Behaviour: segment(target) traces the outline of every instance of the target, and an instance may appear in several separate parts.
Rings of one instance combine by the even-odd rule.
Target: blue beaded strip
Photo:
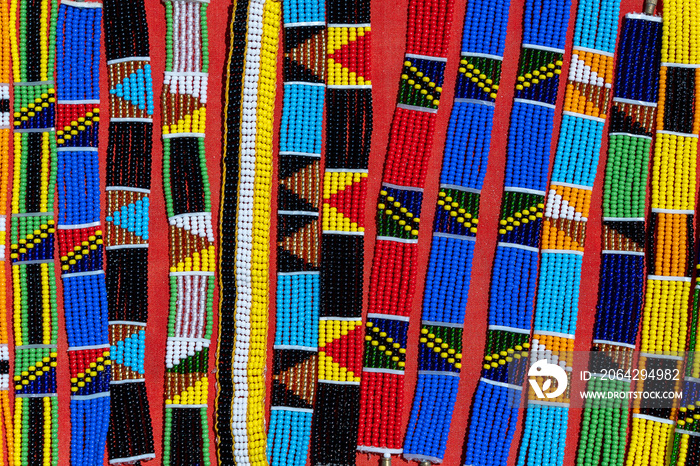
[[[465,465],[506,465],[518,417],[523,379],[526,371],[524,355],[529,345],[529,335],[536,282],[536,276],[545,191],[549,167],[549,159],[553,122],[570,8],[569,0],[547,0],[543,2],[527,1],[525,7],[523,40],[508,140],[505,176],[498,241],[492,273],[486,354],[481,378],[476,391],[466,443]]]
[[[592,187],[596,176],[602,135],[609,98],[613,54],[618,26],[618,15],[620,0],[586,0],[579,3],[572,58],[568,78],[564,112],[544,215],[541,261],[532,341],[530,351],[530,383],[542,386],[546,377],[532,377],[534,367],[544,364],[557,365],[570,380],[573,344],[576,326],[581,268]],[[528,394],[526,421],[518,457],[518,466],[563,465],[570,397],[558,380],[555,385],[550,378],[551,387],[546,394],[531,389]]]
[[[488,161],[495,102],[499,87],[502,58],[504,50],[510,0],[494,1],[478,0],[468,3],[463,33],[460,67],[456,82],[455,100],[449,125],[440,180],[441,186],[435,215],[434,230],[424,296],[417,385],[404,445],[404,457],[409,460],[441,463],[444,458],[459,382],[463,327],[469,289],[473,254],[478,225],[480,195]]]
[[[110,410],[110,371],[108,323],[102,242],[98,156],[97,124],[77,130],[73,137],[58,134],[58,192],[59,210],[57,230],[62,267],[65,317],[71,375],[71,465],[103,465]],[[58,123],[63,118],[85,117],[88,112],[94,116],[99,112],[99,71],[102,4],[65,2],[60,6],[57,27],[57,75]]]
[[[635,347],[643,299],[645,261],[644,257],[645,241],[644,201],[647,183],[647,170],[658,97],[660,18],[640,15],[626,15],[621,32],[609,135],[610,141],[603,205],[603,242],[601,258],[599,291],[591,359],[588,367],[593,376],[587,387],[587,392],[628,392],[630,387],[630,380],[613,380],[600,374],[604,371],[621,370],[623,375],[631,369],[632,352]],[[578,453],[579,463],[589,458],[597,464],[602,460],[615,465],[623,465],[628,416],[627,401],[623,397],[613,400],[600,400],[589,397],[584,408]],[[611,411],[616,422],[609,422],[609,416],[599,416],[603,409]]]
[[[276,317],[277,321],[274,345],[273,380],[270,422],[268,434],[267,457],[271,465],[305,465],[308,457],[317,376],[319,301],[319,226],[320,174],[323,112],[325,89],[325,0],[285,0],[283,5],[285,33],[284,86],[284,101],[280,134],[277,259],[278,272]]]

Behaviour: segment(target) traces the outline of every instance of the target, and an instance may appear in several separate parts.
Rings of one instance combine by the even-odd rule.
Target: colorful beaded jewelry
[[[328,80],[327,90],[325,156],[325,168],[323,180],[322,215],[320,320],[318,328],[319,355],[317,396],[312,435],[312,463],[316,465],[354,465],[357,450],[363,339],[362,319],[364,275],[364,209],[367,192],[368,166],[372,128],[371,37],[370,0],[331,0],[327,2],[328,34],[326,69]]]
[[[234,5],[232,32],[242,31],[244,37],[232,37],[232,47],[230,53],[227,97],[223,192],[221,219],[221,313],[222,331],[234,329],[233,342],[230,335],[223,336],[219,346],[219,368],[225,360],[232,361],[233,370],[218,376],[221,383],[218,399],[219,416],[216,421],[220,439],[227,443],[220,443],[219,458],[221,464],[267,465],[264,423],[264,407],[265,387],[264,370],[266,361],[269,278],[269,252],[272,169],[272,140],[276,86],[276,74],[281,8],[280,1],[250,0],[245,11],[239,8],[240,2]],[[228,416],[229,426],[221,424]],[[237,86],[241,77],[242,91]]]
[[[305,465],[307,461],[316,387],[318,352],[319,280],[320,271],[319,228],[320,175],[323,110],[325,87],[325,6],[323,0],[312,0],[301,2],[286,0],[284,4],[284,103],[280,133],[278,198],[277,207],[277,323],[274,343],[271,410],[267,454],[270,465]]]
[[[111,0],[106,0],[104,4],[105,43],[110,84],[110,117],[107,159],[106,231],[105,235],[107,262],[106,275],[109,321],[110,352],[112,356],[111,405],[108,444],[110,464],[131,463],[155,458],[151,420],[144,376],[146,322],[148,315],[148,240],[151,169],[152,119],[154,108],[147,25],[143,0],[127,3]]]
[[[164,83],[161,98],[163,145],[163,179],[166,212],[169,224],[170,300],[165,367],[165,404],[163,442],[163,465],[209,466],[210,462],[207,408],[209,384],[208,373],[209,349],[212,330],[215,256],[211,214],[211,202],[205,148],[206,111],[209,58],[208,54],[207,3],[201,1],[172,0],[165,2],[166,20],[166,57]]]
[[[497,243],[491,282],[487,339],[482,373],[474,398],[466,442],[465,465],[506,465],[519,414],[522,386],[528,363],[529,338],[536,283],[536,275],[546,186],[548,174],[552,131],[570,9],[569,0],[547,0],[543,2],[526,1],[525,5],[523,35],[513,107],[511,114],[506,157],[506,168]]]
[[[694,301],[690,313],[687,308],[691,285],[695,199],[697,184],[696,172],[698,137],[700,133],[700,103],[697,98],[700,88],[700,6],[695,2],[671,0],[665,2],[662,40],[659,101],[656,123],[657,127],[651,178],[651,229],[652,237],[646,289],[646,298],[642,319],[641,351],[638,369],[677,370],[685,376],[683,381],[662,379],[642,381],[637,391],[682,392],[682,400],[670,400],[663,406],[655,400],[634,400],[630,445],[626,465],[641,466],[660,464],[693,465],[700,461],[700,435],[697,423],[700,418],[695,412],[699,400],[700,374],[697,356],[697,289],[694,294]],[[684,373],[682,351],[689,351]]]
[[[537,466],[546,462],[552,465],[563,465],[570,400],[569,391],[573,361],[573,351],[577,320],[579,289],[592,190],[596,175],[601,144],[613,81],[613,59],[618,28],[620,0],[583,0],[578,5],[572,56],[566,90],[561,128],[545,207],[542,233],[540,270],[530,353],[528,403],[517,465]],[[545,364],[556,365],[563,369],[568,380],[567,387],[561,387],[549,377],[535,375],[538,368]],[[546,396],[542,396],[546,388],[545,380],[552,384]],[[545,388],[536,391],[534,385]]]
[[[10,36],[12,48],[15,89],[13,114],[14,144],[14,175],[12,194],[11,252],[13,295],[13,321],[15,352],[14,379],[14,439],[7,445],[11,464],[21,465],[38,464],[55,466],[58,462],[58,405],[56,395],[56,349],[58,330],[54,261],[54,198],[56,178],[56,141],[54,132],[56,105],[54,75],[57,5],[56,1],[21,2],[14,0],[10,9]],[[6,190],[5,186],[0,197],[0,205],[4,201]],[[7,345],[2,348],[4,360],[7,353]],[[9,100],[9,87],[5,96]]]
[[[578,466],[602,463],[617,466],[624,464],[628,418],[627,400],[624,395],[630,390],[630,377],[643,299],[645,259],[645,205],[648,167],[658,95],[660,56],[661,18],[646,15],[628,14],[625,18],[621,33],[609,132],[609,144],[603,195],[603,224],[599,292],[589,370],[591,377],[586,390],[592,395],[585,400],[577,459]],[[616,379],[606,376],[613,370],[629,376]],[[604,393],[608,398],[595,398],[595,393]],[[614,399],[609,394],[614,392],[622,394]]]
[[[468,3],[463,34],[461,60],[455,90],[455,99],[447,135],[425,290],[419,349],[418,380],[404,447],[404,457],[409,460],[439,463],[443,461],[458,389],[462,355],[462,336],[474,247],[478,225],[480,195],[487,166],[495,104],[499,87],[510,0],[491,1],[479,0]]]
[[[440,103],[447,48],[449,42],[453,8],[452,0],[411,1],[409,2],[408,41],[399,90],[398,102],[394,116],[376,217],[377,235],[373,265],[371,273],[368,311],[365,332],[364,372],[361,383],[358,451],[382,454],[386,457],[402,453],[400,424],[403,410],[403,386],[406,355],[406,342],[411,306],[415,288],[417,246],[423,189],[434,135],[436,114]]]
[[[57,25],[56,139],[58,156],[57,180],[58,186],[58,219],[56,227],[62,272],[64,307],[71,381],[71,465],[102,465],[109,426],[111,365],[108,331],[107,299],[103,266],[103,235],[101,223],[99,166],[98,162],[99,104],[99,71],[102,7],[100,3],[81,3],[63,0],[59,9]]]
[[[11,172],[10,165],[10,136],[12,127],[10,123],[10,84],[12,70],[11,63],[11,34],[14,34],[10,21],[7,2],[0,2],[0,173],[0,270],[5,270],[6,252],[7,193]],[[3,272],[0,277],[0,307],[3,311],[0,322],[0,448],[7,452],[8,457],[14,457],[13,440],[13,422],[10,407],[9,381],[10,359],[8,344],[8,323],[6,317],[6,277]],[[5,454],[0,453],[0,465],[4,465]],[[19,464],[11,461],[10,464]]]

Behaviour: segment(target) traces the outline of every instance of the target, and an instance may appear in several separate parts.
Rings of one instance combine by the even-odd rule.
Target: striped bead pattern
[[[453,5],[452,0],[439,0],[421,1],[413,0],[409,2],[408,39],[399,89],[398,101],[391,128],[391,133],[376,216],[377,238],[370,280],[369,301],[365,332],[364,373],[361,382],[358,450],[386,455],[400,454],[402,449],[400,424],[403,410],[403,387],[406,352],[406,338],[415,286],[417,242],[426,172],[432,146],[436,116],[440,103],[446,60],[445,55],[450,36]]]
[[[317,379],[320,256],[319,225],[321,186],[320,176],[325,78],[326,37],[325,16],[325,3],[321,0],[311,0],[303,2],[284,1],[284,102],[280,134],[277,212],[277,320],[274,344],[271,411],[267,450],[268,461],[273,465],[306,465],[308,455]]]
[[[603,225],[599,291],[589,372],[593,373],[586,389],[591,394],[620,392],[620,397],[613,399],[587,398],[585,402],[576,465],[596,464],[602,461],[615,466],[623,466],[628,420],[627,402],[624,396],[630,389],[630,379],[612,380],[602,374],[620,370],[625,374],[631,373],[632,363],[643,300],[645,260],[645,207],[648,167],[658,90],[661,26],[660,17],[630,14],[625,17],[620,38],[612,108],[610,113],[608,158],[606,164],[603,197]]]
[[[570,2],[566,0],[549,0],[542,2],[526,2],[523,35],[506,154],[506,168],[497,243],[491,279],[487,342],[480,379],[474,399],[466,441],[465,465],[477,464],[486,466],[505,465],[509,456],[513,435],[517,427],[523,379],[526,373],[530,347],[530,329],[536,285],[536,274],[549,166],[549,157],[555,106],[559,87],[565,40],[569,20]]]
[[[468,296],[474,247],[478,228],[480,195],[487,167],[496,97],[499,89],[502,58],[504,49],[510,1],[502,0],[497,2],[477,1],[468,3],[463,33],[461,59],[456,82],[455,99],[448,129],[437,204],[423,306],[419,345],[418,380],[404,445],[404,457],[410,460],[441,463],[444,457],[458,388],[462,356],[462,335]]]
[[[208,51],[207,2],[174,0],[165,2],[166,26],[166,52],[165,73],[161,101],[163,145],[163,183],[169,227],[169,274],[170,296],[165,365],[163,448],[163,465],[209,466],[210,462],[208,425],[209,351],[212,330],[215,256],[211,214],[211,202],[205,148],[206,111],[209,61]]]

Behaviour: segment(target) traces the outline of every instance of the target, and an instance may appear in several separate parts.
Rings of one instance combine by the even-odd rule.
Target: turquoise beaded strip
[[[571,378],[573,349],[576,327],[581,269],[592,190],[597,170],[598,161],[613,79],[613,56],[618,26],[619,0],[579,1],[571,64],[569,70],[561,128],[551,179],[545,205],[541,248],[541,261],[530,354],[528,403],[523,434],[517,465],[537,466],[544,464],[563,465],[570,395],[563,383]],[[546,377],[534,376],[541,367],[546,373],[548,365],[554,365],[564,377],[558,378],[556,384]],[[550,389],[546,390],[545,379],[551,381]]]

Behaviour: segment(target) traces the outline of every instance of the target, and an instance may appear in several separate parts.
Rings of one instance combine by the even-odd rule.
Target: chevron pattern
[[[462,342],[462,329],[455,327],[447,327],[436,325],[423,325],[419,339],[420,365],[419,370],[447,371],[459,373],[462,366],[461,362],[462,358],[461,350]]]
[[[362,332],[362,325],[361,320],[337,320],[331,318],[321,320],[319,324],[319,380],[359,382],[362,370],[360,357],[354,357],[354,350],[360,347]]]
[[[143,61],[129,61],[109,65],[110,92],[110,114],[112,118],[149,118],[154,114],[153,89],[150,63]]]
[[[318,217],[309,215],[280,215],[278,219],[277,232],[277,248],[279,272],[316,271],[319,266],[319,256],[317,248],[309,247],[318,241]]]
[[[324,176],[323,205],[323,231],[341,231],[364,232],[364,209],[362,203],[366,196],[368,173],[348,171],[346,172],[326,172]]]
[[[544,207],[544,197],[539,195],[512,191],[504,191],[501,215],[499,222],[499,241],[502,242],[520,244],[531,247],[539,247],[539,233],[543,215]]]
[[[482,376],[490,380],[508,383],[521,384],[527,372],[529,364],[528,356],[530,347],[529,334],[500,330],[488,330],[485,356],[482,365]]]
[[[328,68],[327,85],[371,85],[371,75],[369,65],[361,57],[369,56],[369,51],[371,40],[371,29],[367,27],[329,27],[327,31],[328,37],[327,58]]]
[[[480,195],[475,193],[463,191],[455,189],[446,189],[442,188],[439,193],[437,202],[438,206],[436,213],[434,231],[436,232],[475,237],[477,233]]]
[[[309,376],[316,373],[318,362],[317,353],[299,350],[282,350],[278,349],[275,354],[273,371],[272,406],[281,406],[306,409],[313,409],[314,403],[314,386],[308,383]]]
[[[93,349],[75,350],[69,352],[71,384],[71,395],[88,395],[105,392],[109,391],[109,386],[111,367],[110,352],[108,348],[97,348]]]
[[[561,71],[563,55],[559,53],[524,47],[522,50],[517,79],[515,96],[516,98],[533,100],[552,105],[556,105],[556,99]]]
[[[299,26],[299,27],[285,27],[284,56],[285,82],[295,81],[296,82],[325,83],[325,63],[321,60],[317,60],[319,50],[324,50],[326,39],[325,26]]]
[[[94,104],[62,104],[57,107],[56,126],[57,143],[59,147],[97,147],[97,136],[99,131],[100,111],[99,107]]]
[[[502,61],[491,58],[465,56],[461,56],[459,72],[456,89],[455,98],[475,99],[487,101],[494,103],[499,89]]]
[[[288,211],[299,211],[318,212],[318,207],[320,170],[320,159],[313,157],[308,157],[288,154],[282,156],[281,166],[280,181],[278,192],[278,209]]]
[[[578,50],[574,50],[569,73],[564,110],[601,118],[606,118],[605,114],[611,93],[614,61],[612,57]]]
[[[562,249],[583,251],[586,231],[586,225],[588,218],[591,199],[591,190],[574,188],[552,184],[548,198],[542,235],[542,249]]]

